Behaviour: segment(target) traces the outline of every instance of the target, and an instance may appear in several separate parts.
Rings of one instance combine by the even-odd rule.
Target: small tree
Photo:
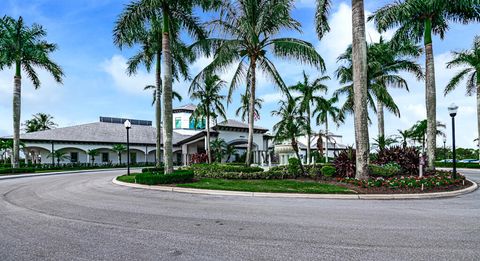
[[[91,149],[93,150],[88,150],[87,153],[87,155],[89,155],[91,159],[93,165],[95,162],[95,157],[99,155],[99,150],[97,149]]]
[[[227,144],[225,141],[225,140],[217,138],[211,142],[210,146],[214,156],[215,161],[221,163],[223,156],[224,155],[226,150]]]
[[[57,166],[60,166],[60,162],[64,160],[68,160],[70,158],[65,151],[60,150],[56,150],[48,155],[48,158],[52,158],[52,157],[56,160],[57,164]]]
[[[226,162],[230,162],[229,161],[232,155],[235,155],[233,154],[237,153],[237,148],[236,150],[235,145],[231,144],[228,144],[225,149],[225,154],[227,157]]]
[[[121,154],[127,150],[127,148],[122,144],[117,144],[113,146],[112,149],[116,154],[117,152],[119,164],[122,164]]]

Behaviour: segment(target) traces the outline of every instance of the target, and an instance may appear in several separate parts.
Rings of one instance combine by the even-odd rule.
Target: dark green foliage
[[[288,160],[288,173],[289,175],[293,175],[297,176],[301,173],[300,160],[296,158],[291,158],[289,159]]]
[[[394,176],[399,175],[402,173],[402,169],[400,165],[396,163],[387,163],[389,164],[381,165],[370,165],[370,176],[377,177],[390,177]]]
[[[23,167],[25,168],[6,168],[0,169],[0,175],[11,174],[28,173],[33,173],[35,172],[35,168]]]
[[[192,169],[196,177],[205,177],[215,175],[223,175],[223,173],[227,173],[231,172],[236,173],[246,173],[259,172],[263,172],[263,169],[260,167],[247,167],[244,165],[234,165],[228,164],[230,165],[222,164],[193,164],[190,168]]]
[[[332,166],[326,165],[328,166],[323,166],[321,169],[321,171],[322,175],[326,177],[330,177],[334,176],[336,172],[336,168]]]
[[[192,181],[194,177],[193,171],[189,170],[177,170],[170,174],[163,174],[147,173],[139,174],[135,176],[135,182],[141,184],[151,185],[164,184],[168,184],[183,183]]]
[[[142,169],[142,173],[164,173],[164,167],[156,168],[158,167],[154,167],[150,168],[144,168]]]
[[[403,174],[407,174],[414,175],[418,174],[419,160],[419,152],[416,148],[410,147],[404,148],[399,146],[395,146],[383,150],[378,152],[377,158],[374,164],[380,165],[384,165],[390,163],[397,163],[401,168]]]
[[[341,177],[353,177],[355,176],[356,164],[356,151],[352,148],[351,147],[339,153],[337,157],[334,162],[334,165],[336,169],[336,176]]]

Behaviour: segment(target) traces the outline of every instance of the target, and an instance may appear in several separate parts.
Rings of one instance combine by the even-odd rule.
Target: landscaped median
[[[214,164],[196,164],[188,168],[177,170],[172,174],[163,174],[163,169],[144,169],[142,174],[116,177],[114,183],[140,188],[148,188],[168,191],[223,195],[300,197],[311,198],[377,199],[432,198],[454,196],[470,192],[476,189],[477,185],[459,175],[455,178],[448,172],[441,172],[431,173],[421,178],[413,176],[401,176],[393,171],[387,171],[387,177],[373,177],[367,180],[359,180],[349,177],[340,177],[336,176],[338,172],[333,166],[320,164],[304,167],[306,173],[302,173],[293,163],[287,166],[275,167],[267,171],[257,167],[249,167],[238,165]],[[392,165],[385,168],[392,169]],[[378,175],[378,169],[374,174]]]

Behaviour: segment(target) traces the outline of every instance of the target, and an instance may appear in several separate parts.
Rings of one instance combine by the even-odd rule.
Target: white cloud
[[[316,5],[316,0],[296,0],[295,6],[298,8],[314,8]]]
[[[261,95],[260,98],[263,99],[264,103],[264,104],[275,103],[276,103],[281,100],[285,98],[283,94],[280,92],[275,92],[273,93],[269,93]]]
[[[130,94],[144,94],[143,89],[146,85],[150,85],[155,84],[155,79],[153,73],[148,73],[144,70],[138,70],[137,74],[130,76],[126,73],[127,67],[127,59],[121,55],[115,55],[109,59],[105,60],[101,65],[102,69],[111,76],[114,82],[115,86],[126,92]]]

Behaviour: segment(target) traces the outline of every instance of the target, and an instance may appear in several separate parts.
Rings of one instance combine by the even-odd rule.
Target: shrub
[[[196,153],[192,155],[191,159],[192,163],[196,164],[199,163],[204,163],[208,162],[208,154],[204,153]]]
[[[288,159],[288,174],[290,175],[299,176],[299,175],[301,172],[300,164],[301,164],[299,159],[293,157]]]
[[[321,172],[323,176],[327,177],[331,177],[335,175],[336,171],[335,167],[331,166],[330,166],[326,165],[328,166],[324,166],[321,168]]]
[[[382,177],[390,177],[398,175],[402,173],[402,169],[400,165],[394,162],[383,165],[370,165],[370,174],[371,176]]]
[[[195,174],[196,177],[205,177],[229,172],[240,173],[263,172],[263,168],[259,167],[247,167],[243,165],[235,165],[215,164],[193,164],[190,168],[192,169]]]
[[[156,168],[158,167],[154,167],[150,168],[144,168],[142,169],[142,173],[164,173],[164,167]]]
[[[183,183],[192,181],[194,177],[193,171],[189,170],[177,170],[170,174],[163,174],[147,173],[139,174],[135,176],[135,182],[140,184],[153,185],[162,184],[166,184]]]
[[[35,172],[35,168],[3,168],[5,169],[0,169],[0,174],[12,174],[29,173],[33,173]]]
[[[336,169],[336,173],[335,175],[339,177],[351,177],[355,176],[356,164],[356,151],[352,148],[351,147],[346,150],[340,152],[336,159],[334,161],[334,165]]]
[[[401,168],[402,174],[414,175],[418,174],[419,160],[419,152],[416,148],[410,147],[405,148],[398,146],[387,148],[383,150],[378,152],[377,159],[373,163],[377,165],[383,165],[394,162],[398,164]]]

